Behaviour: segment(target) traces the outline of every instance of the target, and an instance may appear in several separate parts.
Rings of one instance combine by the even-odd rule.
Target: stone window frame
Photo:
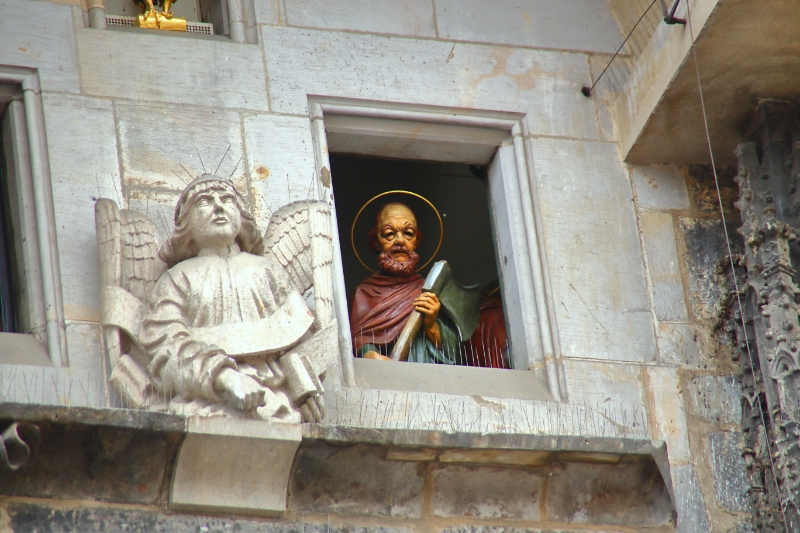
[[[0,333],[0,354],[15,352],[28,354],[30,360],[21,361],[17,358],[13,362],[19,364],[48,364],[40,352],[46,344],[46,356],[54,367],[68,366],[65,320],[51,179],[42,98],[38,72],[34,69],[0,65],[0,105],[8,104],[6,114],[10,113],[10,138],[3,141],[14,152],[5,156],[14,158],[16,172],[9,176],[17,192],[17,198],[11,198],[21,207],[15,220],[20,232],[29,237],[18,249],[18,260],[26,263],[19,282],[25,284],[31,304],[27,305],[29,322],[36,333]]]
[[[319,197],[331,206],[334,249],[334,294],[336,315],[339,319],[341,381],[345,387],[398,388],[396,382],[408,379],[410,383],[401,390],[468,395],[476,394],[525,399],[565,400],[563,374],[559,367],[558,340],[552,294],[546,260],[541,218],[531,178],[534,174],[532,155],[524,140],[528,134],[524,114],[409,104],[404,104],[310,95],[308,99],[316,170],[319,181]],[[349,317],[335,204],[330,170],[328,134],[325,117],[349,117],[353,126],[337,124],[334,135],[378,136],[403,138],[403,131],[419,131],[408,124],[434,128],[443,135],[437,140],[455,151],[486,147],[481,131],[503,132],[505,139],[491,147],[492,155],[488,183],[500,274],[506,307],[516,305],[516,310],[507,308],[510,340],[516,370],[484,369],[430,365],[413,373],[411,365],[393,368],[392,377],[380,372],[374,362],[357,360],[352,356]],[[530,396],[526,390],[532,386],[531,374],[537,379],[548,397]],[[513,286],[519,295],[514,305],[512,296],[508,286]],[[461,382],[463,386],[442,385],[453,381]],[[373,156],[379,153],[358,152],[358,148],[353,152]],[[414,159],[413,148],[405,157]],[[415,132],[404,138],[419,138]],[[475,370],[482,373],[476,380]],[[364,363],[372,363],[370,371]]]

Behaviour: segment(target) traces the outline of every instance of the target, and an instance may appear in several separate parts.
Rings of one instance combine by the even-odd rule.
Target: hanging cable
[[[630,31],[609,62],[595,81],[591,87],[586,86],[582,87],[581,91],[586,97],[590,97],[593,89],[597,84],[606,72],[633,33],[652,7],[659,0],[653,0]]]
[[[748,356],[750,370],[755,379],[755,367],[748,337],[741,298],[737,280],[734,261],[724,211],[723,203],[714,158],[707,117],[695,46],[695,36],[693,31],[690,7],[690,1],[686,0],[688,26],[690,33],[691,43],[691,50],[694,62],[706,138],[716,190],[722,223],[737,303]],[[774,461],[769,435],[765,433],[765,441],[767,448],[772,476],[780,506],[784,527],[788,526]],[[767,427],[761,401],[757,401],[761,422],[766,431]]]

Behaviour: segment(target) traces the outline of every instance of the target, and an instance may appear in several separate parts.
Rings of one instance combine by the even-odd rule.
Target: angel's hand
[[[375,351],[367,351],[363,356],[364,359],[383,360],[390,360],[392,359],[379,353]]]
[[[220,371],[215,380],[215,385],[217,389],[221,391],[227,402],[242,410],[247,411],[252,410],[260,406],[265,405],[264,390],[255,380],[231,368],[225,368]]]
[[[320,395],[314,395],[308,397],[304,403],[300,407],[301,415],[302,413],[303,422],[312,423],[318,423],[322,421],[325,415],[325,407],[323,397]]]

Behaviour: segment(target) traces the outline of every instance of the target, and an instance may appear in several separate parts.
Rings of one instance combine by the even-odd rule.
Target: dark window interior
[[[485,175],[486,169],[471,167],[465,164],[395,160],[331,153],[330,158],[346,289],[350,308],[355,287],[371,274],[357,259],[351,244],[351,228],[356,215],[363,205],[376,195],[391,190],[406,190],[420,194],[434,204],[442,216],[444,232],[441,248],[428,266],[420,272],[424,278],[435,260],[448,260],[456,278],[462,285],[478,284],[485,295],[491,293],[498,297],[498,273],[487,186]],[[364,262],[374,270],[377,263],[377,254],[369,249],[366,234],[374,226],[376,215],[385,203],[398,201],[407,204],[415,213],[424,240],[418,250],[421,263],[427,262],[436,247],[439,231],[435,214],[423,201],[406,195],[398,194],[381,198],[372,203],[360,216],[355,227],[354,238],[355,245]],[[472,366],[491,366],[476,363]]]
[[[4,152],[3,131],[0,127],[0,332],[19,332],[18,317],[16,311],[14,292],[14,283],[15,275],[14,268],[12,230],[10,214],[10,200],[8,174]],[[0,119],[2,119],[4,108],[0,112]]]

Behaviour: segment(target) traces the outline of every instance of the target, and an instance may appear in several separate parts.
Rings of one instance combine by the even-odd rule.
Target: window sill
[[[167,36],[183,38],[209,40],[230,43],[232,43],[231,39],[226,36],[220,35],[206,35],[195,33],[162,30],[133,27],[122,27],[108,26],[107,31],[132,33],[143,34]]]
[[[40,342],[36,340],[34,336],[29,334],[0,332],[0,364],[11,364],[35,366],[53,366],[45,346]]]
[[[532,371],[485,368],[429,364],[369,360],[354,358],[353,362],[356,386],[368,389],[382,389],[415,392],[425,392],[445,394],[528,400],[550,401],[554,400],[545,381],[536,377]]]

